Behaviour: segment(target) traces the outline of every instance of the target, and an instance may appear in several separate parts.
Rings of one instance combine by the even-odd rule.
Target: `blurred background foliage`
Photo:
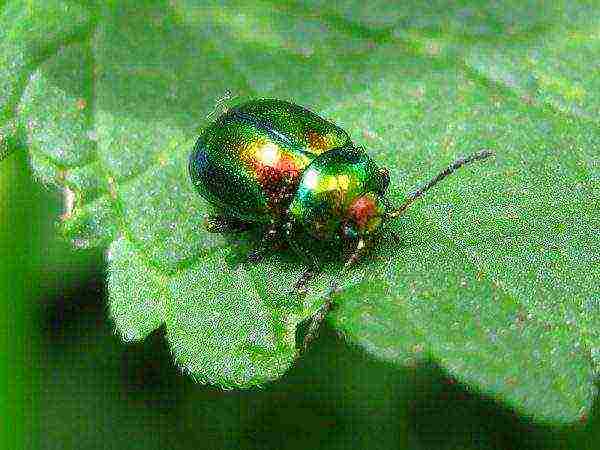
[[[105,266],[100,251],[74,250],[56,234],[54,223],[63,211],[61,194],[34,184],[23,152],[17,152],[1,164],[0,177],[0,290],[2,301],[0,348],[8,357],[2,369],[5,442],[14,441],[5,448],[127,449],[244,448],[302,449],[309,448],[492,449],[593,449],[600,445],[598,401],[581,423],[557,427],[535,424],[493,400],[475,394],[446,375],[438,366],[423,364],[400,369],[365,357],[362,351],[348,346],[327,326],[309,353],[282,379],[255,391],[225,391],[192,383],[174,367],[161,328],[140,344],[122,345],[106,315]],[[381,0],[357,10],[355,2],[311,2],[298,8],[314,8],[353,34],[377,38],[379,31],[393,25],[395,34],[411,43],[407,51],[433,55],[460,51],[462,44],[476,41],[480,34],[501,36],[508,28],[516,42],[524,42],[556,20],[552,15],[560,14],[574,21],[585,21],[586,10],[568,10],[568,3],[557,2],[555,7],[542,2],[510,2],[511,10],[500,3],[485,7],[477,2],[465,2],[470,7],[449,2],[409,2],[400,10]],[[581,92],[558,77],[529,76],[540,68],[525,58],[517,78],[497,70],[502,64],[489,64],[489,52],[475,44],[465,59],[474,68],[480,68],[490,79],[507,84],[529,102],[543,102],[585,121],[595,119],[598,103],[597,76],[587,88],[591,94],[581,102]],[[276,43],[263,41],[259,35],[248,34],[248,23],[227,23],[232,39],[245,39],[248,54],[239,60],[249,74],[260,66],[269,71],[268,61],[260,63],[265,47],[273,46],[272,58],[277,58]],[[582,54],[570,62],[568,45],[549,39],[536,56],[565,55],[558,67],[544,66],[551,73],[579,71]],[[305,29],[292,29],[290,46],[308,54],[331,43],[303,41],[310,36],[310,22]],[[278,76],[250,79],[253,90],[274,89]],[[316,94],[301,92],[312,103]],[[593,58],[595,47],[583,47]],[[551,90],[537,84],[540,80],[552,86]],[[520,58],[518,46],[513,46],[516,59]],[[175,12],[183,3],[172,2]],[[495,54],[499,61],[507,55]],[[190,120],[182,113],[181,122]]]

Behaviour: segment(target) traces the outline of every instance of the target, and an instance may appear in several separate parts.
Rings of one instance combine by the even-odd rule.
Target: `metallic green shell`
[[[345,131],[308,110],[292,103],[274,99],[258,99],[246,103],[229,110],[206,129],[199,138],[190,157],[189,168],[191,179],[198,192],[210,203],[222,209],[226,215],[256,222],[266,222],[285,215],[296,193],[303,172],[315,158],[333,149],[352,145],[349,136]]]
[[[352,221],[356,214],[368,214],[367,220],[374,218],[376,222],[362,224],[356,227],[358,232],[362,234],[372,231],[379,223],[382,210],[379,198],[386,190],[389,180],[384,173],[364,151],[350,146],[329,151],[314,159],[304,172],[295,197],[289,208],[289,215],[304,226],[308,232],[319,239],[330,240],[339,238],[342,227],[345,223]],[[372,203],[367,211],[353,211],[359,198]]]

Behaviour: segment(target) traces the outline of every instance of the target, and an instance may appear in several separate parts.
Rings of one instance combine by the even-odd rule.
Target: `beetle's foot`
[[[241,232],[249,229],[250,225],[246,222],[243,221],[236,218],[221,216],[211,216],[213,215],[205,217],[204,221],[204,225],[207,231],[213,233]]]

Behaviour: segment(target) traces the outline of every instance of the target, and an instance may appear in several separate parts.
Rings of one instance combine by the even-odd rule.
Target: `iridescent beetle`
[[[440,181],[463,165],[492,155],[491,151],[483,150],[465,158],[459,158],[425,185],[409,195],[403,204],[396,208],[391,207],[384,196],[390,181],[388,170],[377,165],[361,147],[357,147],[343,129],[298,105],[278,99],[255,99],[227,111],[208,127],[198,139],[190,157],[189,170],[192,182],[199,193],[210,203],[221,210],[223,215],[207,218],[208,231],[219,232],[241,231],[248,228],[249,224],[262,224],[265,230],[262,251],[275,241],[284,241],[301,254],[310,255],[306,247],[295,241],[299,231],[317,240],[344,242],[354,248],[345,263],[348,267],[359,259],[371,237],[385,222],[402,214],[409,205]],[[310,267],[295,285],[300,290],[318,269],[318,261],[311,256]],[[256,259],[260,252],[250,254],[251,259]]]

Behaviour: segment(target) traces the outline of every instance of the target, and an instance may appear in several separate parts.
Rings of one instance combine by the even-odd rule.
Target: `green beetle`
[[[368,237],[380,229],[382,223],[401,214],[412,202],[432,186],[464,164],[491,155],[486,149],[466,158],[460,158],[420,189],[411,194],[402,206],[395,208],[389,207],[385,194],[390,181],[388,170],[377,165],[362,148],[355,145],[344,130],[303,107],[279,99],[255,99],[228,110],[208,127],[199,137],[190,156],[189,169],[191,179],[196,189],[207,201],[221,210],[224,216],[208,218],[209,230],[219,232],[242,230],[252,223],[263,224],[266,230],[264,243],[283,239],[298,250],[307,253],[294,239],[300,229],[316,240],[337,241],[352,244],[354,251],[345,263],[349,265],[356,261],[363,250]],[[302,286],[314,272],[314,266],[297,282],[297,287]],[[317,266],[316,258],[312,258],[312,265]]]

